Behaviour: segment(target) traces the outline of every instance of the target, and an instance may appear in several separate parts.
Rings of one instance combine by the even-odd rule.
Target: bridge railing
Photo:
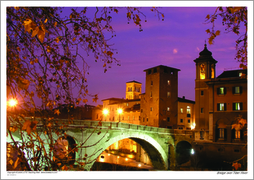
[[[166,133],[171,134],[169,133],[180,134],[191,134],[194,132],[190,130],[183,130],[171,129],[155,127],[150,126],[140,125],[135,124],[118,122],[106,121],[100,121],[82,120],[78,120],[60,119],[53,119],[52,121],[58,122],[60,124],[66,124],[69,126],[78,126],[88,128],[98,127],[102,128],[115,129],[127,129],[145,131],[157,133]],[[40,122],[41,120],[41,118],[36,118],[34,119]],[[28,119],[33,119],[35,118],[27,117],[25,118]]]

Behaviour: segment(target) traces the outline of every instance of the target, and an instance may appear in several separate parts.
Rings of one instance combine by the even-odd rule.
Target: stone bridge
[[[85,162],[85,170],[90,170],[99,155],[108,147],[112,144],[123,139],[129,138],[140,144],[142,148],[146,151],[153,165],[154,169],[161,170],[175,169],[176,163],[176,155],[178,143],[179,144],[183,143],[191,145],[194,138],[193,135],[193,131],[175,130],[170,129],[139,125],[117,122],[111,122],[103,121],[99,123],[99,121],[81,120],[74,120],[72,124],[65,123],[70,120],[61,119],[56,121],[68,124],[68,125],[64,130],[67,135],[72,138],[73,143],[81,146],[75,154],[75,159],[80,162]],[[56,134],[54,138],[57,138]],[[88,157],[90,158],[83,158]]]

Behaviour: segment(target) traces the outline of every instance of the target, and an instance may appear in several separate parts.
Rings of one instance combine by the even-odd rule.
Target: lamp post
[[[120,116],[123,112],[124,111],[120,108],[119,107],[117,111],[119,115],[119,123],[120,121]]]

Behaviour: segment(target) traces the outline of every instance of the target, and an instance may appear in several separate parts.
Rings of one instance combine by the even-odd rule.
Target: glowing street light
[[[192,148],[190,153],[193,154],[191,155],[195,154],[194,148],[193,150]]]
[[[106,120],[106,116],[109,114],[109,110],[107,109],[103,109],[103,111],[102,112],[105,117],[105,122]]]
[[[103,113],[104,115],[108,115],[109,112],[108,109],[103,109]]]
[[[191,126],[191,130],[195,129],[196,124],[194,122]]]
[[[119,123],[120,121],[120,116],[123,112],[123,109],[119,108],[118,107],[117,111],[119,115]]]
[[[11,107],[15,107],[18,103],[19,102],[15,99],[10,99],[7,103],[7,105]]]

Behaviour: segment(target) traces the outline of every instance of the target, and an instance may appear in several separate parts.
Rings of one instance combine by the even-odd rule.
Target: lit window
[[[167,93],[167,97],[170,97],[170,94],[172,93],[168,92]]]
[[[217,93],[218,95],[222,95],[226,94],[226,90],[225,87],[221,87],[217,88]]]
[[[217,106],[217,111],[226,111],[226,103],[218,103]]]
[[[237,87],[233,87],[233,94],[241,94],[241,87],[239,86],[235,86]]]
[[[183,113],[183,108],[180,108],[180,113]]]
[[[240,139],[240,133],[241,135],[240,130],[235,130],[235,137],[236,139]]]
[[[212,66],[211,71],[211,78],[214,78],[214,68]]]
[[[203,64],[201,64],[200,69],[200,79],[205,79],[205,65]]]
[[[225,139],[224,138],[224,130],[226,129],[220,128],[219,131],[219,138]]]
[[[240,78],[242,76],[242,72],[240,72],[239,75]]]
[[[191,114],[191,110],[190,106],[187,106],[187,114]]]
[[[238,102],[237,103],[233,103],[233,110],[242,110],[242,103]]]
[[[168,80],[167,83],[167,85],[170,85],[170,80]]]
[[[167,107],[167,111],[170,111],[170,107]]]

